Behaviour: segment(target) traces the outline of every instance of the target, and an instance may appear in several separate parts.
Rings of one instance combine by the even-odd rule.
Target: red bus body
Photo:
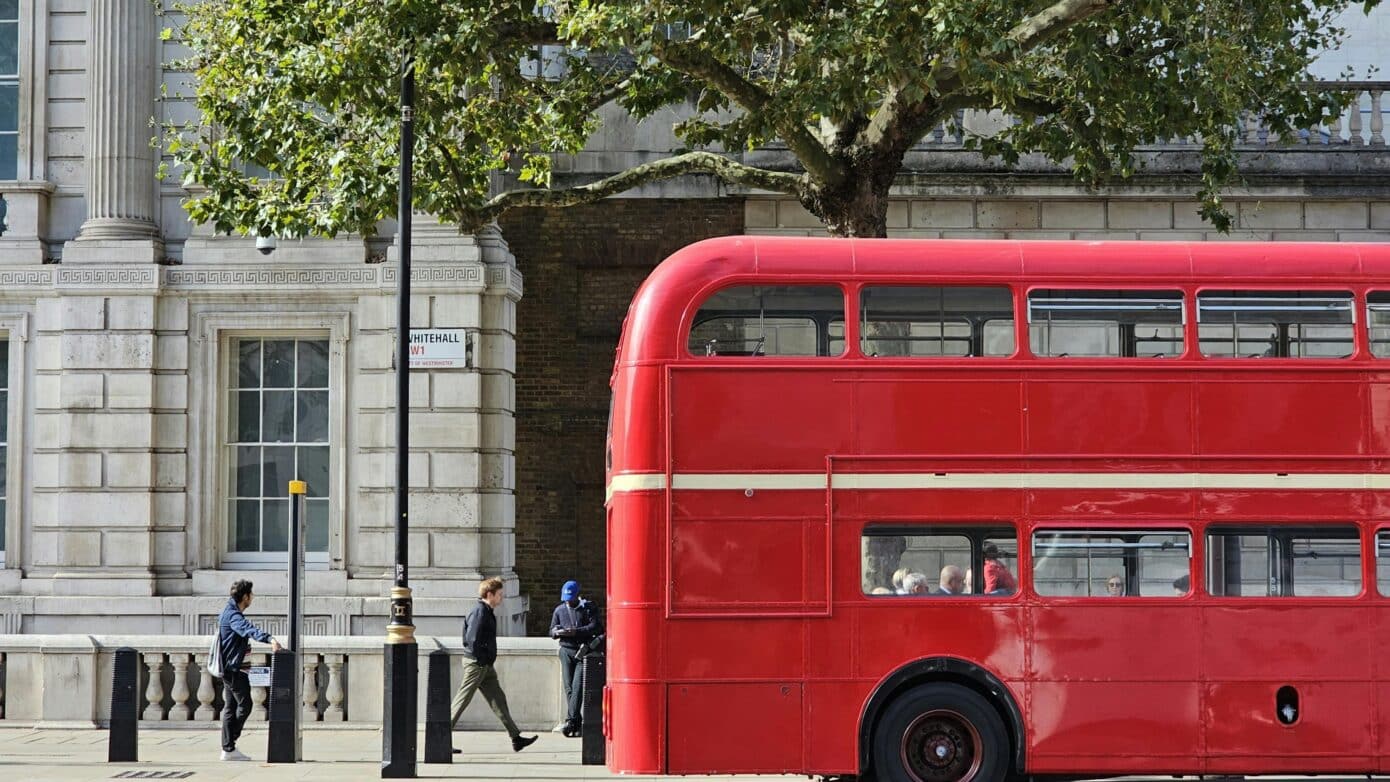
[[[1390,773],[1390,643],[1390,595],[1378,594],[1375,540],[1390,516],[1390,359],[1372,356],[1363,320],[1368,292],[1390,289],[1390,246],[1329,245],[850,240],[731,237],[688,246],[655,269],[631,304],[614,373],[609,465],[607,763],[614,772],[641,774],[780,773],[865,774],[876,718],[902,688],[936,680],[971,682],[996,704],[1014,743],[1008,750],[1016,773],[1063,774]],[[1018,531],[1017,593],[985,600],[873,600],[861,588],[861,535],[869,523],[931,523],[1003,523]],[[860,285],[885,284],[1006,285],[1014,294],[1017,351],[1007,358],[866,358],[857,331]],[[1045,597],[1032,588],[1028,544],[1038,526],[1123,528],[1156,523],[1191,530],[1192,593],[1178,599]],[[1356,597],[1216,597],[1203,588],[1204,534],[1211,524],[1355,524],[1361,543],[1362,592]],[[1195,295],[1203,289],[1272,288],[1345,290],[1356,296],[1356,348],[1348,359],[1205,359],[1195,347]],[[1185,354],[1167,360],[1034,357],[1028,348],[1027,292],[1033,288],[1164,288],[1185,292]],[[711,293],[731,285],[837,285],[845,291],[845,353],[840,357],[695,356],[687,348],[692,317]],[[1276,719],[1275,691],[1296,687],[1302,713],[1292,726]]]

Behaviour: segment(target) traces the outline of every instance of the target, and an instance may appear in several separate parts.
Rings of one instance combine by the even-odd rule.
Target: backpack
[[[212,640],[205,668],[210,675],[219,679],[223,677],[223,663],[220,646],[220,626],[219,630],[213,634]]]

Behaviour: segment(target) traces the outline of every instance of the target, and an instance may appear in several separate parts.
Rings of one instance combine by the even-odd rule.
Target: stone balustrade
[[[1315,83],[1318,87],[1348,93],[1349,104],[1343,112],[1324,125],[1303,129],[1286,137],[1271,132],[1258,115],[1246,114],[1238,124],[1237,131],[1241,147],[1318,146],[1331,147],[1348,146],[1385,147],[1385,115],[1390,108],[1383,99],[1383,93],[1390,88],[1390,82],[1365,81],[1361,82],[1330,81]],[[918,149],[960,148],[967,134],[989,136],[1018,123],[1020,119],[997,111],[963,110],[957,112],[955,122],[942,122],[917,145]],[[1193,137],[1154,140],[1149,146],[1156,148],[1175,147],[1194,147],[1200,145],[1200,138]]]
[[[204,669],[211,636],[170,636],[0,635],[0,725],[103,726],[109,723],[114,651],[125,646],[139,651],[142,700],[139,709],[142,727],[209,727],[220,718],[222,699],[221,684]],[[306,638],[302,658],[302,725],[354,723],[378,725],[382,722],[383,695],[382,638],[355,636],[315,636]],[[499,638],[498,670],[515,719],[524,730],[546,730],[563,718],[564,708],[559,665],[553,640],[539,638]],[[451,655],[451,682],[455,685],[461,680],[462,650],[459,640],[418,636],[420,654],[418,703],[423,726],[428,653],[441,648]],[[480,697],[475,699],[458,724],[463,729],[497,729],[497,722]],[[252,689],[253,708],[248,723],[268,720],[267,688]],[[269,646],[255,643],[249,659],[253,665],[269,665]]]

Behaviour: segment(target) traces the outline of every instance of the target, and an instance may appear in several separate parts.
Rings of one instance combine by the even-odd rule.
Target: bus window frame
[[[1172,362],[1190,358],[1193,347],[1188,302],[1195,297],[1185,285],[1169,284],[1161,287],[1150,284],[1105,284],[1095,285],[1070,281],[1062,281],[1054,284],[1043,283],[1027,285],[1019,305],[1023,308],[1029,355],[1037,360],[1048,362],[1073,360],[1077,361],[1106,363],[1125,362],[1139,362],[1146,365],[1153,361]],[[1032,343],[1031,328],[1033,324],[1032,294],[1041,291],[1095,291],[1179,293],[1180,330],[1183,346],[1182,351],[1172,356],[1096,356],[1048,355],[1037,353]]]
[[[961,598],[973,601],[986,600],[995,603],[1021,600],[1025,590],[1022,569],[1021,542],[1025,527],[1021,520],[992,520],[970,521],[953,520],[945,523],[924,523],[921,519],[901,520],[875,519],[864,523],[856,535],[861,543],[866,537],[913,536],[954,536],[968,538],[971,546],[971,567],[978,576],[983,585],[983,560],[981,549],[985,541],[1001,537],[1000,532],[1012,532],[1015,546],[1013,575],[1018,586],[1012,594],[967,593],[959,595],[929,594],[925,595],[873,594],[864,592],[862,585],[863,568],[862,559],[858,567],[858,580],[860,585],[855,591],[860,599],[873,601],[916,600],[946,598]],[[932,574],[932,585],[939,583],[939,573]]]
[[[1206,539],[1194,523],[1181,521],[1107,520],[1102,524],[1082,522],[1071,519],[1064,521],[1045,520],[1034,522],[1028,528],[1028,580],[1025,588],[1034,600],[1051,604],[1098,601],[1109,604],[1117,597],[1105,594],[1085,595],[1049,595],[1038,592],[1036,585],[1036,565],[1034,550],[1036,537],[1039,533],[1062,532],[1075,534],[1102,535],[1188,534],[1188,567],[1189,589],[1185,595],[1137,595],[1129,593],[1130,583],[1126,570],[1126,594],[1122,595],[1124,606],[1138,601],[1172,605],[1177,601],[1192,600],[1206,594],[1198,590],[1198,555],[1205,556],[1199,548]]]
[[[856,357],[877,362],[909,361],[913,362],[922,361],[938,364],[949,362],[967,362],[973,365],[983,362],[1016,359],[1024,356],[1020,336],[1020,287],[1015,283],[993,280],[987,277],[977,280],[919,280],[907,281],[891,279],[887,280],[855,280],[852,293],[856,322]],[[980,288],[1003,289],[1009,295],[1013,329],[1013,347],[1010,353],[999,355],[938,355],[892,356],[870,355],[863,352],[863,328],[864,324],[863,297],[866,291],[872,288],[915,288],[919,289],[968,288]],[[983,344],[983,330],[991,321],[983,321],[981,339]]]
[[[1285,537],[1317,537],[1320,531],[1353,529],[1357,547],[1361,582],[1359,591],[1352,595],[1304,595],[1290,594],[1242,596],[1244,595],[1213,595],[1208,588],[1209,569],[1202,567],[1202,588],[1209,598],[1235,605],[1250,605],[1265,601],[1283,605],[1291,600],[1307,603],[1326,600],[1341,604],[1351,601],[1364,600],[1378,593],[1378,580],[1374,571],[1376,548],[1375,536],[1382,527],[1370,530],[1370,549],[1367,548],[1367,525],[1364,521],[1343,519],[1321,519],[1310,524],[1307,520],[1238,522],[1213,522],[1205,525],[1201,532],[1204,562],[1212,535],[1242,535],[1270,537],[1273,530],[1286,531]],[[1281,591],[1286,584],[1295,584],[1291,575],[1280,583]],[[1370,579],[1376,579],[1376,590],[1372,589]],[[1368,576],[1367,559],[1372,560]]]
[[[678,340],[677,361],[707,363],[724,361],[758,363],[772,361],[780,364],[806,362],[819,363],[851,358],[857,350],[857,327],[853,325],[858,311],[852,290],[857,284],[839,279],[798,276],[786,278],[771,276],[736,275],[717,280],[703,286],[693,295],[681,317],[679,327],[676,332]],[[845,349],[838,355],[781,355],[775,354],[753,355],[701,355],[690,350],[690,340],[695,324],[695,318],[704,304],[722,291],[739,287],[788,287],[792,286],[833,287],[840,291],[842,299],[841,317],[844,323],[844,335]],[[854,332],[855,342],[851,343],[851,332]],[[827,331],[827,343],[830,338]]]
[[[1255,363],[1262,364],[1272,361],[1300,365],[1336,366],[1367,358],[1376,358],[1369,352],[1369,315],[1361,316],[1357,312],[1366,312],[1366,303],[1369,286],[1359,283],[1339,285],[1315,284],[1297,284],[1244,283],[1236,281],[1224,281],[1217,283],[1206,283],[1190,286],[1193,319],[1190,323],[1195,357],[1202,361],[1233,363],[1239,365]],[[1310,357],[1276,356],[1261,357],[1253,362],[1250,356],[1207,355],[1201,350],[1200,340],[1201,310],[1198,299],[1205,292],[1220,292],[1224,291],[1259,293],[1299,293],[1316,292],[1350,294],[1351,300],[1349,311],[1351,316],[1352,353],[1341,357]]]
[[[1018,324],[1026,349],[1027,357],[1048,365],[1076,362],[1088,365],[1147,366],[1168,366],[1181,361],[1193,359],[1195,350],[1193,323],[1195,316],[1195,292],[1189,283],[1147,283],[1143,282],[1095,283],[1073,280],[1042,279],[1019,286],[1015,309],[1021,308],[1022,316]],[[1034,353],[1031,336],[1031,295],[1036,291],[1050,291],[1054,290],[1119,291],[1180,293],[1182,302],[1181,311],[1183,351],[1179,354],[1158,359],[1154,357],[1096,356],[1051,356]]]

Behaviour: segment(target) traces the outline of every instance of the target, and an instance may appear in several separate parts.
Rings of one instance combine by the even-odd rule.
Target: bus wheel
[[[963,686],[947,683],[932,683],[913,688],[896,698],[883,713],[874,734],[873,760],[877,779],[883,782],[999,782],[1006,779],[1010,767],[1008,735],[1000,715],[983,696]]]

